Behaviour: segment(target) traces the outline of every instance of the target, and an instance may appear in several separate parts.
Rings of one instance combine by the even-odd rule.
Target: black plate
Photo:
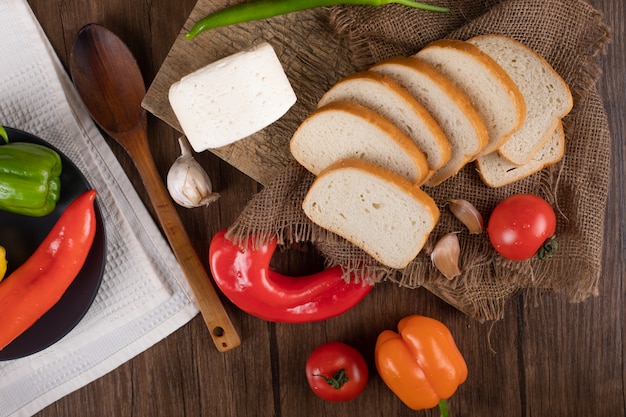
[[[54,344],[72,330],[84,316],[93,302],[101,284],[106,258],[106,241],[104,225],[97,198],[95,206],[97,228],[93,245],[82,269],[58,303],[43,316],[30,328],[2,350],[0,350],[0,360],[16,359],[38,352]],[[63,167],[61,177],[61,196],[53,213],[42,217],[32,217],[0,211],[0,245],[5,247],[7,251],[8,268],[7,276],[30,256],[44,239],[67,206],[79,195],[92,188],[80,170],[60,151],[46,142],[28,133],[10,128],[6,128],[10,142],[28,142],[41,144],[57,151],[61,157]]]

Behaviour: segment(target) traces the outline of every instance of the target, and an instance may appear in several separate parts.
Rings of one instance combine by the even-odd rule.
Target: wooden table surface
[[[603,11],[613,31],[613,41],[600,61],[605,74],[598,80],[613,135],[611,187],[606,212],[604,268],[597,296],[574,306],[557,295],[544,297],[538,306],[529,305],[522,297],[512,300],[506,308],[505,319],[494,324],[481,324],[468,318],[424,290],[404,290],[391,285],[382,285],[354,310],[328,321],[302,325],[270,324],[243,313],[227,302],[226,307],[242,336],[242,346],[225,353],[217,352],[199,316],[161,342],[110,373],[42,410],[37,416],[134,416],[276,416],[436,416],[436,410],[417,412],[407,409],[384,385],[374,369],[373,348],[377,334],[384,328],[393,328],[397,320],[405,315],[419,313],[437,318],[449,326],[468,364],[469,377],[449,402],[453,416],[626,416],[626,364],[625,247],[626,179],[626,140],[623,136],[626,101],[625,7],[623,0],[591,0],[592,4]],[[28,0],[66,69],[73,37],[84,24],[95,22],[107,26],[123,38],[135,53],[148,86],[158,71],[181,28],[195,5],[195,0]],[[312,394],[305,380],[304,365],[309,353],[319,344],[337,339],[359,348],[370,366],[371,376],[364,394],[350,403],[326,403]],[[198,157],[221,194],[220,202],[205,209],[179,211],[196,248],[203,260],[213,233],[233,222],[250,197],[261,188],[257,183],[206,151]],[[156,162],[163,176],[178,153],[176,131],[155,117],[149,118],[149,133]],[[320,261],[311,256],[290,253],[277,259],[278,268],[293,274],[303,273]],[[145,203],[149,201],[131,161],[115,143],[108,141]]]

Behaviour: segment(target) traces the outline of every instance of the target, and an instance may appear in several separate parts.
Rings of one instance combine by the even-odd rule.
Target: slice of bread
[[[501,156],[496,152],[482,157],[476,160],[477,169],[481,178],[485,184],[491,187],[499,187],[510,184],[527,177],[537,172],[550,165],[557,163],[563,158],[565,151],[565,138],[562,124],[559,119],[556,129],[552,133],[547,141],[538,152],[537,151],[530,161],[523,165],[519,165],[513,164]]]
[[[351,101],[336,101],[315,110],[305,119],[294,133],[290,142],[290,150],[295,159],[309,171],[317,175],[324,169],[338,160],[349,158],[362,159],[386,168],[414,183],[421,184],[429,173],[429,169],[425,155],[410,138],[403,133],[395,124],[372,110]]]
[[[486,126],[477,111],[472,105],[468,97],[462,92],[445,76],[425,61],[416,57],[394,57],[373,65],[370,70],[382,73],[391,77],[407,90],[411,94],[432,114],[448,138],[452,147],[452,156],[448,162],[426,181],[425,186],[435,186],[456,174],[471,159],[487,145],[489,136]]]
[[[489,143],[477,156],[487,155],[497,149],[517,130],[522,126],[526,113],[526,107],[523,95],[508,74],[490,57],[473,44],[458,40],[439,40],[428,45],[418,52],[416,56],[428,62],[447,77],[462,91],[468,96],[471,102],[481,116],[489,132]]]
[[[318,104],[318,108],[334,101],[345,100],[352,101],[375,111],[392,122],[411,138],[426,155],[429,169],[433,173],[444,165],[451,157],[451,146],[444,132],[428,110],[417,101],[410,93],[391,78],[376,72],[365,71],[350,75],[342,79],[333,86],[323,95]]]
[[[418,187],[405,179],[378,166],[359,160],[341,160],[320,173],[310,188],[303,202],[302,207],[306,215],[316,224],[346,239],[362,249],[384,265],[394,268],[404,268],[421,250],[439,218],[440,212],[434,200]]]
[[[496,35],[483,35],[469,39],[468,42],[476,46],[495,60],[509,75],[517,85],[522,93],[526,102],[527,112],[524,124],[499,149],[500,155],[515,164],[520,165],[526,164],[551,136],[560,119],[570,112],[573,106],[573,101],[571,93],[566,83],[545,59],[523,44],[506,36]]]

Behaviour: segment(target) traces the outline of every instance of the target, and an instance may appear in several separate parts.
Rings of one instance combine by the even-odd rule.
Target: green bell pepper
[[[62,170],[62,162],[58,153],[52,149],[38,144],[23,142],[14,142],[2,145],[0,141],[0,210],[36,217],[47,215],[54,210],[60,197],[61,186],[60,177]]]
[[[8,135],[5,128],[1,125],[0,126],[0,137],[7,143],[9,142],[8,137]]]

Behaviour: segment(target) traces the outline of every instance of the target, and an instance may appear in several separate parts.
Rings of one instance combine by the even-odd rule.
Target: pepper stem
[[[329,378],[324,375],[320,374],[314,375],[324,379],[327,384],[332,386],[334,389],[339,390],[344,384],[348,382],[349,379],[345,370],[342,368],[333,375],[333,376]]]
[[[384,3],[395,3],[403,5],[410,7],[424,10],[434,12],[446,13],[450,11],[450,9],[445,7],[440,6],[436,6],[423,3],[412,0],[389,0]]]
[[[441,399],[439,403],[440,417],[448,417],[448,410],[447,403],[445,399]]]

